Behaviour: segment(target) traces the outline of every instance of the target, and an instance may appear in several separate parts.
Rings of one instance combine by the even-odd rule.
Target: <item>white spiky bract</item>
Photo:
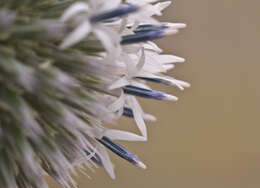
[[[160,2],[156,0],[106,0],[64,1],[49,0],[46,4],[28,0],[22,4],[12,2],[0,4],[0,40],[6,42],[7,46],[0,45],[0,60],[7,63],[0,66],[0,78],[12,76],[12,84],[7,87],[1,82],[0,89],[0,98],[11,100],[10,104],[0,102],[0,150],[4,152],[0,153],[0,162],[6,162],[0,168],[0,176],[4,181],[0,182],[0,186],[9,188],[14,187],[48,187],[44,180],[41,168],[45,171],[64,187],[77,186],[69,174],[76,173],[75,169],[81,170],[84,165],[91,169],[101,162],[111,178],[115,178],[114,167],[107,152],[106,147],[137,166],[144,169],[147,167],[136,156],[124,149],[120,150],[125,152],[118,153],[122,146],[114,145],[112,140],[135,141],[147,141],[148,137],[145,121],[156,121],[155,117],[144,112],[137,100],[136,96],[161,100],[178,101],[177,97],[158,91],[152,90],[146,83],[150,81],[175,86],[182,90],[190,85],[183,81],[162,74],[175,67],[174,63],[182,63],[186,60],[178,56],[162,54],[162,50],[151,40],[174,34],[187,25],[180,23],[159,22],[153,16],[161,16],[164,9],[170,5],[172,1]],[[134,118],[137,126],[141,134],[139,135],[121,130],[109,129],[105,127],[106,122],[113,123],[123,115]],[[35,13],[27,7],[21,9],[20,13],[26,15],[21,20],[13,7],[26,6],[30,2],[32,7],[38,8],[39,14]],[[8,130],[1,124],[10,122],[20,123],[15,130]],[[16,45],[12,39],[17,40],[22,47],[22,54],[15,47],[8,51],[8,45]],[[16,94],[3,94],[3,88],[7,88]],[[32,16],[41,18],[28,23]],[[18,139],[19,135],[24,144],[20,147]],[[8,158],[10,153],[20,158]],[[10,144],[11,149],[6,147],[2,143]],[[18,131],[17,135],[11,135],[12,131]],[[47,3],[53,4],[53,10],[49,7]],[[21,28],[21,23],[26,26]],[[14,115],[9,117],[9,112]]]

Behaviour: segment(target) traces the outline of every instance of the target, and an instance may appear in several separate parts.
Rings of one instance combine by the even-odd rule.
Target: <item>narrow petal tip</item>
[[[177,101],[178,99],[178,97],[172,95],[166,94],[165,93],[165,98],[163,99],[171,101]]]
[[[165,26],[172,29],[182,29],[186,27],[187,25],[184,23],[171,23],[167,22],[169,23],[164,23]]]
[[[164,31],[164,35],[167,36],[171,35],[179,33],[178,32],[178,30],[176,29],[168,29]]]
[[[144,120],[152,122],[155,122],[157,120],[155,116],[148,114],[144,114],[143,116]]]
[[[139,161],[136,163],[136,167],[137,166],[143,169],[146,169],[147,167],[143,162]]]

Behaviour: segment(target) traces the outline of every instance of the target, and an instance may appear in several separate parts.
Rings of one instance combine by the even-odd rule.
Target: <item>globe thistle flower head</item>
[[[32,187],[43,188],[48,187],[44,176],[49,175],[64,187],[77,187],[71,175],[76,174],[78,170],[83,172],[86,167],[92,170],[97,166],[103,166],[111,178],[115,178],[114,168],[106,149],[137,167],[146,168],[145,164],[132,152],[117,143],[117,140],[130,141],[146,141],[148,137],[145,122],[157,120],[154,116],[144,112],[137,98],[175,101],[179,99],[169,94],[151,89],[146,83],[154,83],[175,86],[182,90],[190,84],[163,74],[173,68],[175,63],[181,63],[186,60],[178,56],[162,54],[162,50],[152,41],[176,33],[186,25],[181,23],[161,23],[153,17],[160,16],[165,8],[170,5],[171,1],[161,2],[154,0],[89,0],[85,1],[59,0],[44,0],[40,1],[28,0],[11,0],[0,2],[0,169],[0,187],[12,188],[17,187]],[[119,130],[106,128],[106,123],[114,123],[122,116],[134,119],[141,135],[124,131],[123,125]]]

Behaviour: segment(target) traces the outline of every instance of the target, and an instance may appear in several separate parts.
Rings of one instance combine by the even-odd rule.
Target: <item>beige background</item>
[[[112,154],[110,155],[116,167],[117,180],[112,181],[101,167],[95,174],[88,172],[92,177],[92,181],[83,176],[79,180],[79,187],[99,188],[103,187],[110,188],[156,188],[160,187],[167,188],[175,187],[182,188],[260,188],[260,182],[260,117],[259,112],[260,78],[258,74],[260,66],[259,58],[260,30],[260,21],[259,0],[175,0],[173,5],[165,11],[165,15],[162,20],[187,22],[188,27],[179,34],[158,42],[167,52],[186,57],[188,63],[179,65],[169,74],[188,81],[192,84],[191,88],[181,92],[174,88],[163,87],[163,90],[177,95],[181,99],[176,103],[158,102],[149,100],[143,101],[144,109],[156,115],[159,120],[155,123],[149,124],[149,143],[121,143],[136,153],[147,164],[148,169],[144,171],[132,166]],[[134,127],[133,121],[122,121],[120,126],[130,128]],[[52,182],[51,187],[56,187]]]

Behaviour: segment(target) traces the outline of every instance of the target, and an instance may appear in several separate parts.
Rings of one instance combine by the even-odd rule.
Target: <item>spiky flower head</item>
[[[39,188],[49,187],[44,178],[46,173],[52,177],[64,187],[76,186],[70,175],[85,167],[93,168],[97,165],[104,166],[111,178],[115,178],[113,166],[107,153],[106,148],[138,167],[146,168],[138,157],[114,141],[118,140],[137,141],[147,141],[147,133],[145,121],[154,121],[155,117],[149,114],[144,113],[136,98],[140,97],[159,100],[177,100],[177,97],[158,91],[152,90],[145,82],[152,82],[176,86],[182,90],[190,84],[161,74],[174,67],[173,63],[184,62],[183,58],[171,55],[162,55],[162,51],[156,44],[151,41],[177,32],[186,25],[179,23],[161,23],[152,16],[160,16],[163,9],[170,5],[171,1],[161,2],[154,0],[88,0],[84,1],[64,0],[9,0],[0,2],[0,187],[11,188],[17,187],[26,188],[32,187]],[[142,135],[135,134],[121,130],[109,129],[105,127],[106,123],[115,123],[122,115],[134,119]]]

